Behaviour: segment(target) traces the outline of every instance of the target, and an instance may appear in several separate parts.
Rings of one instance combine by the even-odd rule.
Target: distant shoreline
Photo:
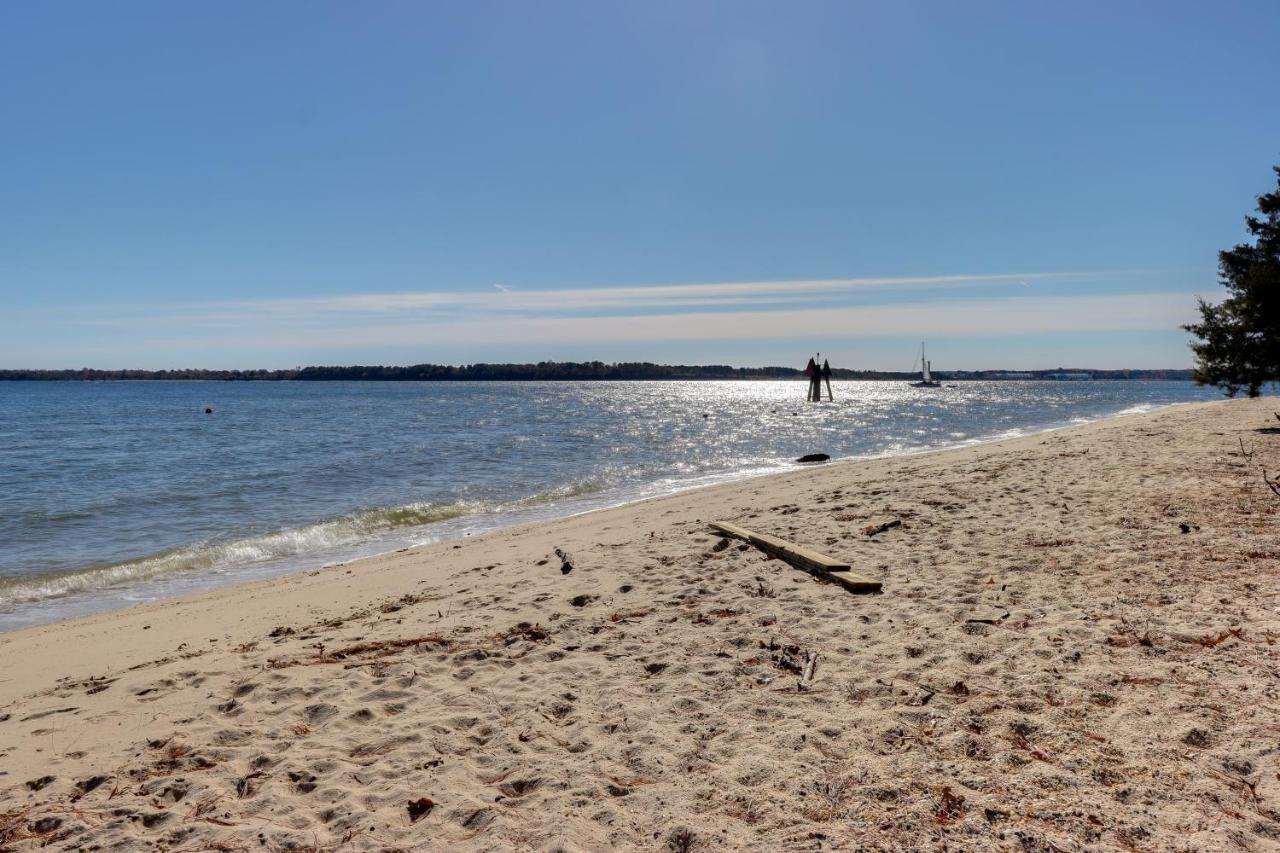
[[[280,370],[229,370],[195,369],[164,370],[38,369],[0,369],[0,381],[413,381],[417,382],[534,381],[777,380],[804,378],[804,370],[786,367],[735,368],[727,365],[686,366],[645,363],[545,362],[534,364],[475,364],[459,366],[425,364],[409,366],[314,366]],[[1094,370],[1061,367],[1052,369],[1026,370],[935,371],[932,376],[943,381],[1025,381],[1046,380],[1069,381],[1191,381],[1194,377],[1191,369],[1126,369]],[[833,379],[868,381],[905,381],[919,377],[917,372],[856,370],[836,368],[831,371]]]

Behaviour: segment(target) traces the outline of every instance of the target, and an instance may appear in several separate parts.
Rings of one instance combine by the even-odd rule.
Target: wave
[[[215,571],[324,551],[359,542],[381,533],[438,522],[482,511],[483,505],[467,502],[442,504],[420,503],[364,510],[316,523],[223,542],[203,542],[143,557],[105,565],[88,567],[58,574],[0,580],[0,607],[162,578],[170,575],[200,571]]]
[[[346,546],[357,545],[379,535],[477,514],[517,511],[586,496],[606,488],[596,480],[580,480],[505,503],[489,504],[473,501],[442,503],[418,502],[403,505],[369,508],[320,522],[227,541],[205,541],[130,560],[55,573],[0,580],[0,608],[108,588],[161,580],[170,576],[200,572],[217,572],[307,555],[321,555]]]
[[[1122,416],[1136,414],[1144,414],[1154,411],[1159,408],[1163,408],[1166,406],[1148,403],[1142,403],[1117,411],[1114,416]]]
[[[497,509],[506,510],[534,507],[574,498],[587,496],[605,489],[604,484],[592,479],[586,479],[572,482],[545,492],[539,493],[504,504]]]

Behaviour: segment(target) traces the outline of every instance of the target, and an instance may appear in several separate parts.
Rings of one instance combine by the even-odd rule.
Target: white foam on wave
[[[111,588],[139,588],[179,576],[238,574],[269,564],[321,564],[343,549],[348,551],[392,534],[477,515],[501,516],[526,513],[543,508],[584,499],[604,488],[597,480],[577,480],[547,491],[500,504],[460,501],[445,503],[417,502],[404,505],[364,509],[336,518],[228,541],[206,541],[134,559],[55,574],[0,579],[0,608],[83,594]],[[137,595],[123,594],[133,600],[148,600],[154,597],[141,592]],[[417,542],[432,541],[432,537],[415,537]]]
[[[464,502],[446,504],[416,503],[402,506],[375,508],[312,524],[224,542],[203,542],[140,558],[58,574],[0,581],[0,607],[8,606],[128,584],[137,584],[175,574],[204,571],[212,572],[308,554],[318,554],[363,540],[378,533],[440,521],[483,510],[481,505]]]

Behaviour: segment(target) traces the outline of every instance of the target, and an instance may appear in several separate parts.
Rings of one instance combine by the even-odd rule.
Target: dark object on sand
[[[976,611],[964,620],[967,623],[975,623],[993,625],[998,624],[1010,616],[1010,612],[1002,608],[990,607],[986,607]]]
[[[574,567],[571,556],[567,553],[558,547],[554,549],[555,556],[561,560],[561,571],[563,575],[567,575],[573,571]]]
[[[408,801],[407,808],[411,822],[415,822],[428,814],[434,808],[435,804],[430,798],[423,797],[416,800]]]
[[[47,775],[39,778],[27,781],[25,784],[28,789],[32,791],[39,791],[57,779],[51,775]]]
[[[827,454],[823,453],[815,453],[811,454],[807,454],[795,460],[800,463],[815,463],[828,461],[831,457]]]

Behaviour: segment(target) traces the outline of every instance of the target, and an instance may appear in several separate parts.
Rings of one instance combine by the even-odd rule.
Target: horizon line
[[[312,364],[283,368],[170,367],[160,368],[122,367],[0,367],[0,380],[16,381],[5,374],[135,373],[153,374],[172,373],[286,374],[314,370],[339,370],[372,369],[404,371],[423,368],[473,370],[480,368],[502,369],[515,368],[578,368],[598,365],[607,368],[646,368],[698,370],[725,369],[733,371],[793,371],[803,375],[805,368],[786,365],[747,365],[724,363],[668,363],[649,361],[604,361],[596,359],[584,361],[554,361],[550,360],[494,362],[479,361],[458,363],[428,362],[405,364],[352,363],[348,364]],[[1148,368],[1126,367],[1076,367],[1059,365],[1052,367],[1016,367],[948,368],[931,371],[939,375],[997,373],[1047,373],[1056,372],[1099,373],[1133,372],[1147,373],[1192,372],[1194,367],[1170,367]],[[920,371],[833,366],[832,370],[849,372],[893,375],[918,373]]]

